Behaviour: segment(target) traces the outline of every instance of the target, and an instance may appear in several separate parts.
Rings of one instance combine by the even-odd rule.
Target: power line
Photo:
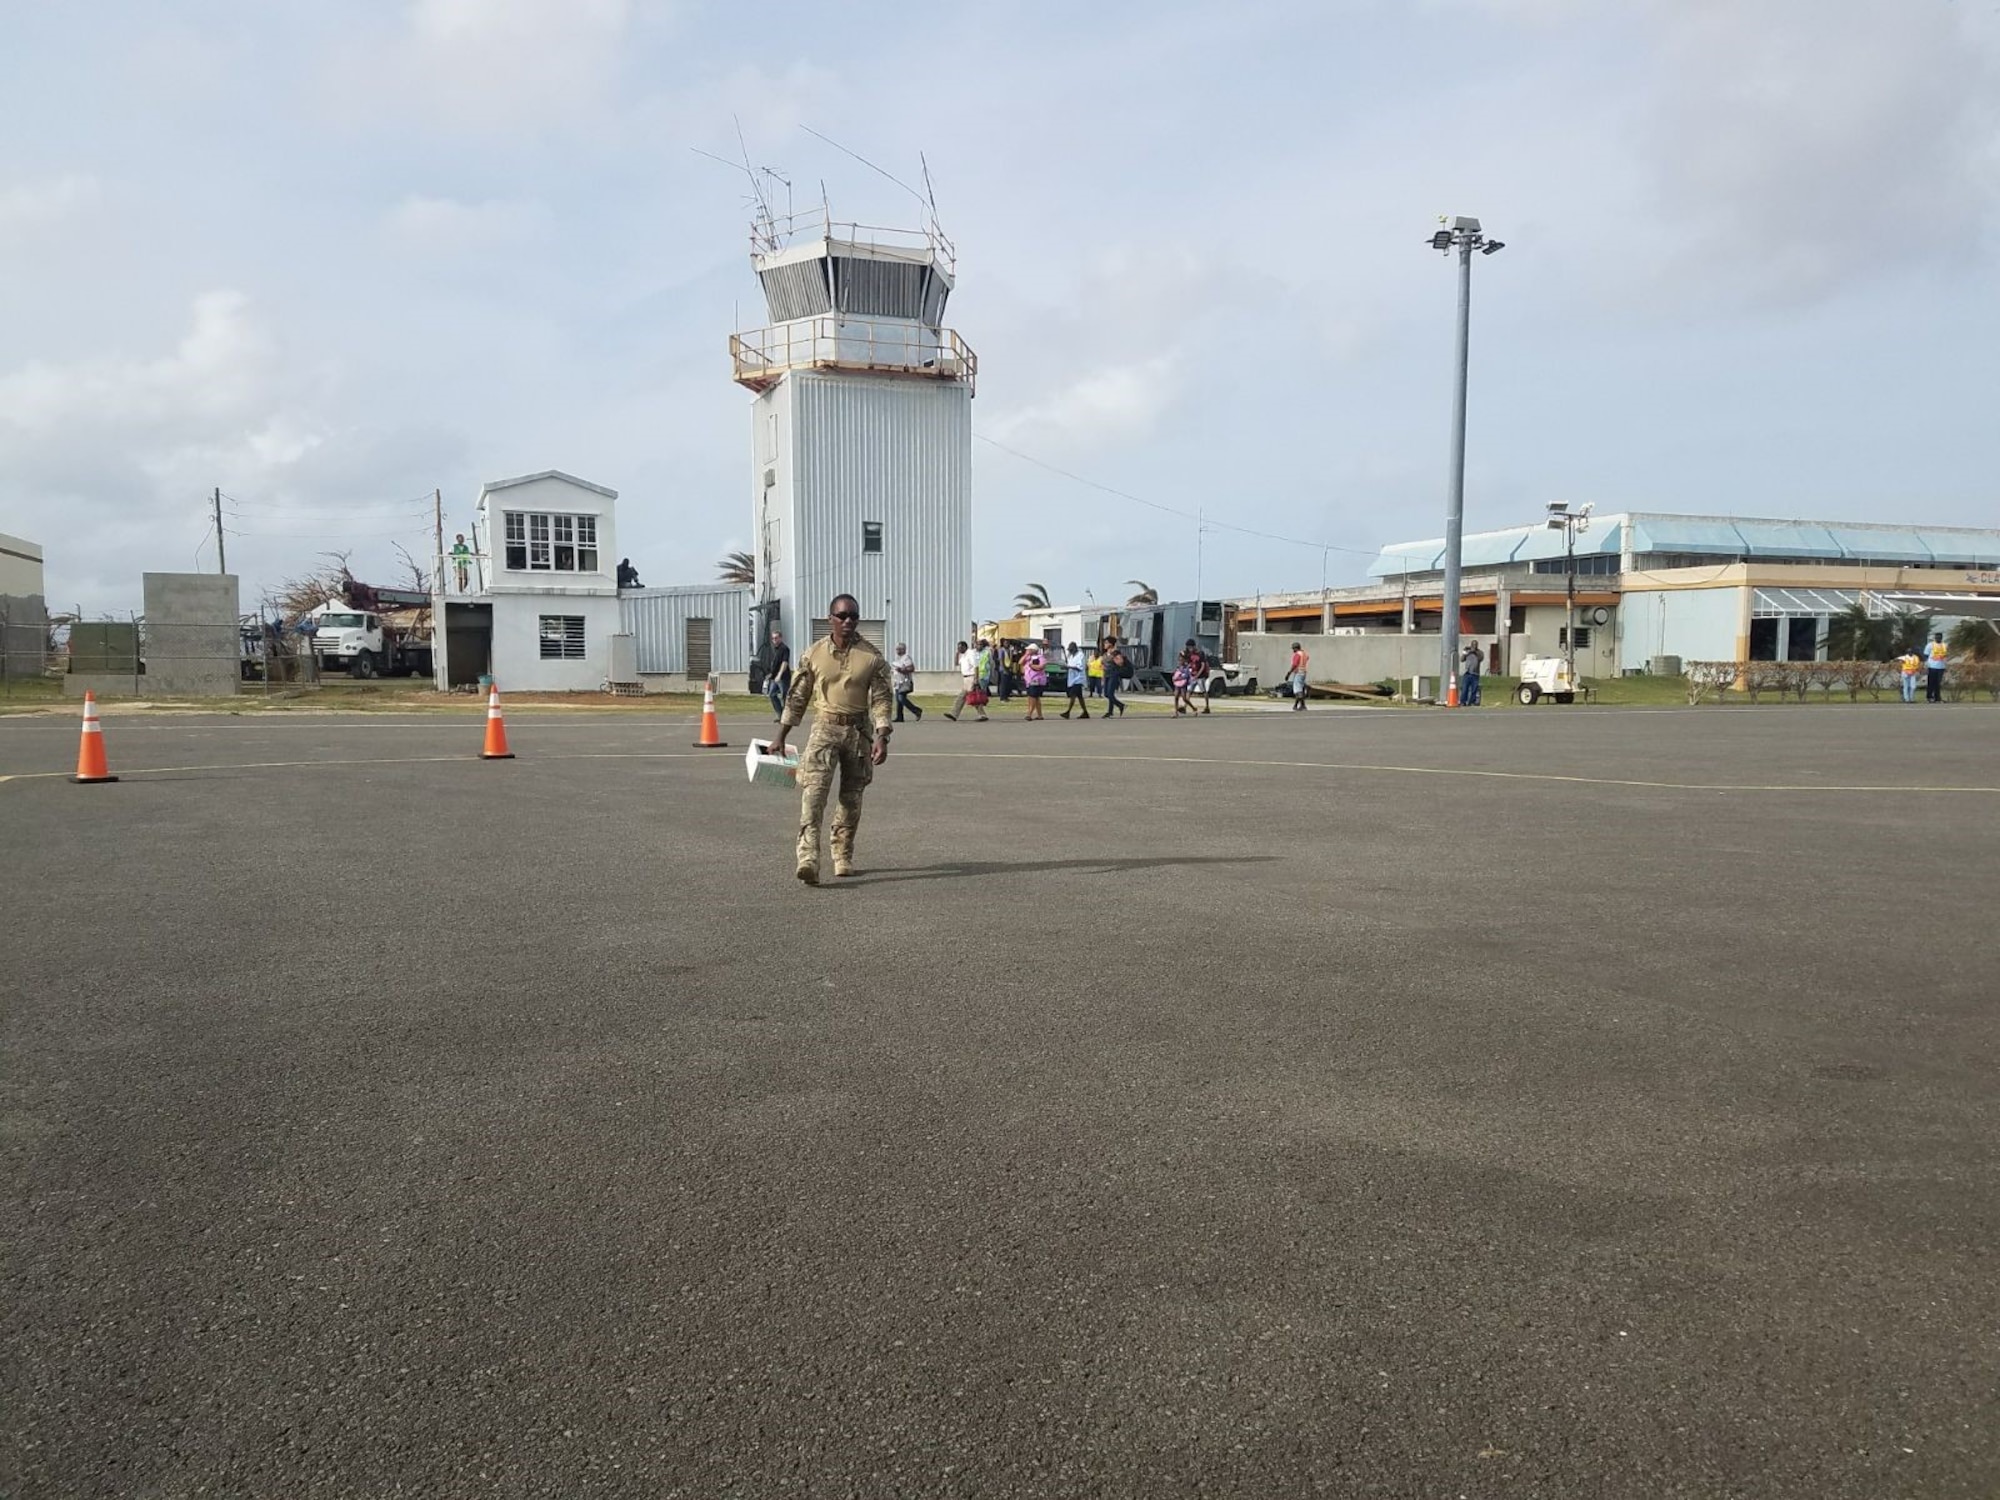
[[[255,530],[245,531],[229,526],[226,534],[239,537],[304,539],[311,540],[336,539],[367,539],[386,538],[397,539],[410,535],[407,531],[350,530],[329,532],[311,532],[284,530]]]
[[[1071,481],[1159,512],[1191,521],[1206,529],[1227,531],[1262,539],[1324,552],[1335,551],[1358,556],[1374,557],[1379,555],[1378,549],[1357,549],[1324,542],[1281,535],[1210,518],[1202,514],[1189,512],[1118,489],[1049,463],[983,434],[974,434],[982,441],[1025,462]]]

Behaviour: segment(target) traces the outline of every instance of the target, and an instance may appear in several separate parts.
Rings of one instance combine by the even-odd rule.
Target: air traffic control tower
[[[977,358],[942,320],[956,269],[953,247],[935,224],[916,232],[834,222],[824,211],[782,219],[761,215],[752,232],[752,260],[764,291],[770,325],[731,337],[734,380],[753,391],[753,512],[761,643],[776,622],[797,650],[826,632],[825,607],[835,593],[851,593],[860,601],[864,634],[886,652],[904,640],[924,673],[948,672],[971,615],[971,419]]]

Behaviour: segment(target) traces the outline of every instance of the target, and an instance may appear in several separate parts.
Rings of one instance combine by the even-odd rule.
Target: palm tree
[[[1984,661],[2000,658],[2000,623],[1980,618],[1966,618],[1960,620],[1950,633],[1948,644],[1954,654],[1968,655],[1977,660]]]
[[[1126,580],[1126,584],[1136,591],[1127,601],[1128,607],[1139,607],[1157,605],[1159,601],[1158,591],[1151,585],[1139,580]]]
[[[1920,653],[1931,632],[1932,617],[1926,613],[1898,612],[1890,617],[1892,627],[1889,654],[1898,656],[1910,653]]]
[[[1831,617],[1828,627],[1828,659],[1836,661],[1877,661],[1889,656],[1893,626],[1889,619],[1873,617],[1865,604],[1858,601],[1846,610]]]
[[[1051,609],[1050,595],[1045,584],[1031,583],[1015,597],[1014,605],[1017,610],[1023,612]]]
[[[739,585],[754,585],[756,581],[756,567],[754,555],[748,551],[734,551],[725,555],[718,564],[720,582]]]

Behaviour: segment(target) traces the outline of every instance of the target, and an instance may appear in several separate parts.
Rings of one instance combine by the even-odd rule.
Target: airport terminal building
[[[1687,660],[1811,660],[1825,657],[1830,620],[1859,603],[1872,613],[1921,612],[1943,625],[1962,615],[1989,613],[2000,594],[2000,529],[1685,515],[1635,511],[1597,516],[1574,540],[1578,668],[1586,677],[1673,669]],[[1463,538],[1460,632],[1488,649],[1492,672],[1508,671],[1523,654],[1556,654],[1562,651],[1568,567],[1564,533],[1543,522]],[[1334,635],[1353,639],[1355,646],[1321,644],[1335,660],[1351,654],[1369,677],[1383,637],[1436,635],[1442,624],[1443,541],[1427,540],[1386,546],[1369,566],[1369,584],[1313,593],[1240,600],[1244,629],[1283,635]]]

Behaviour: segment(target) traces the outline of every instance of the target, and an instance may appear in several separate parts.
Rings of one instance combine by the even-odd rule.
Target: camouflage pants
[[[835,860],[851,860],[865,791],[872,780],[871,739],[864,725],[835,723],[824,717],[816,717],[798,766],[796,779],[801,791],[801,822],[798,844],[799,862],[818,864],[819,837],[827,803],[837,772],[840,784],[830,835]]]

